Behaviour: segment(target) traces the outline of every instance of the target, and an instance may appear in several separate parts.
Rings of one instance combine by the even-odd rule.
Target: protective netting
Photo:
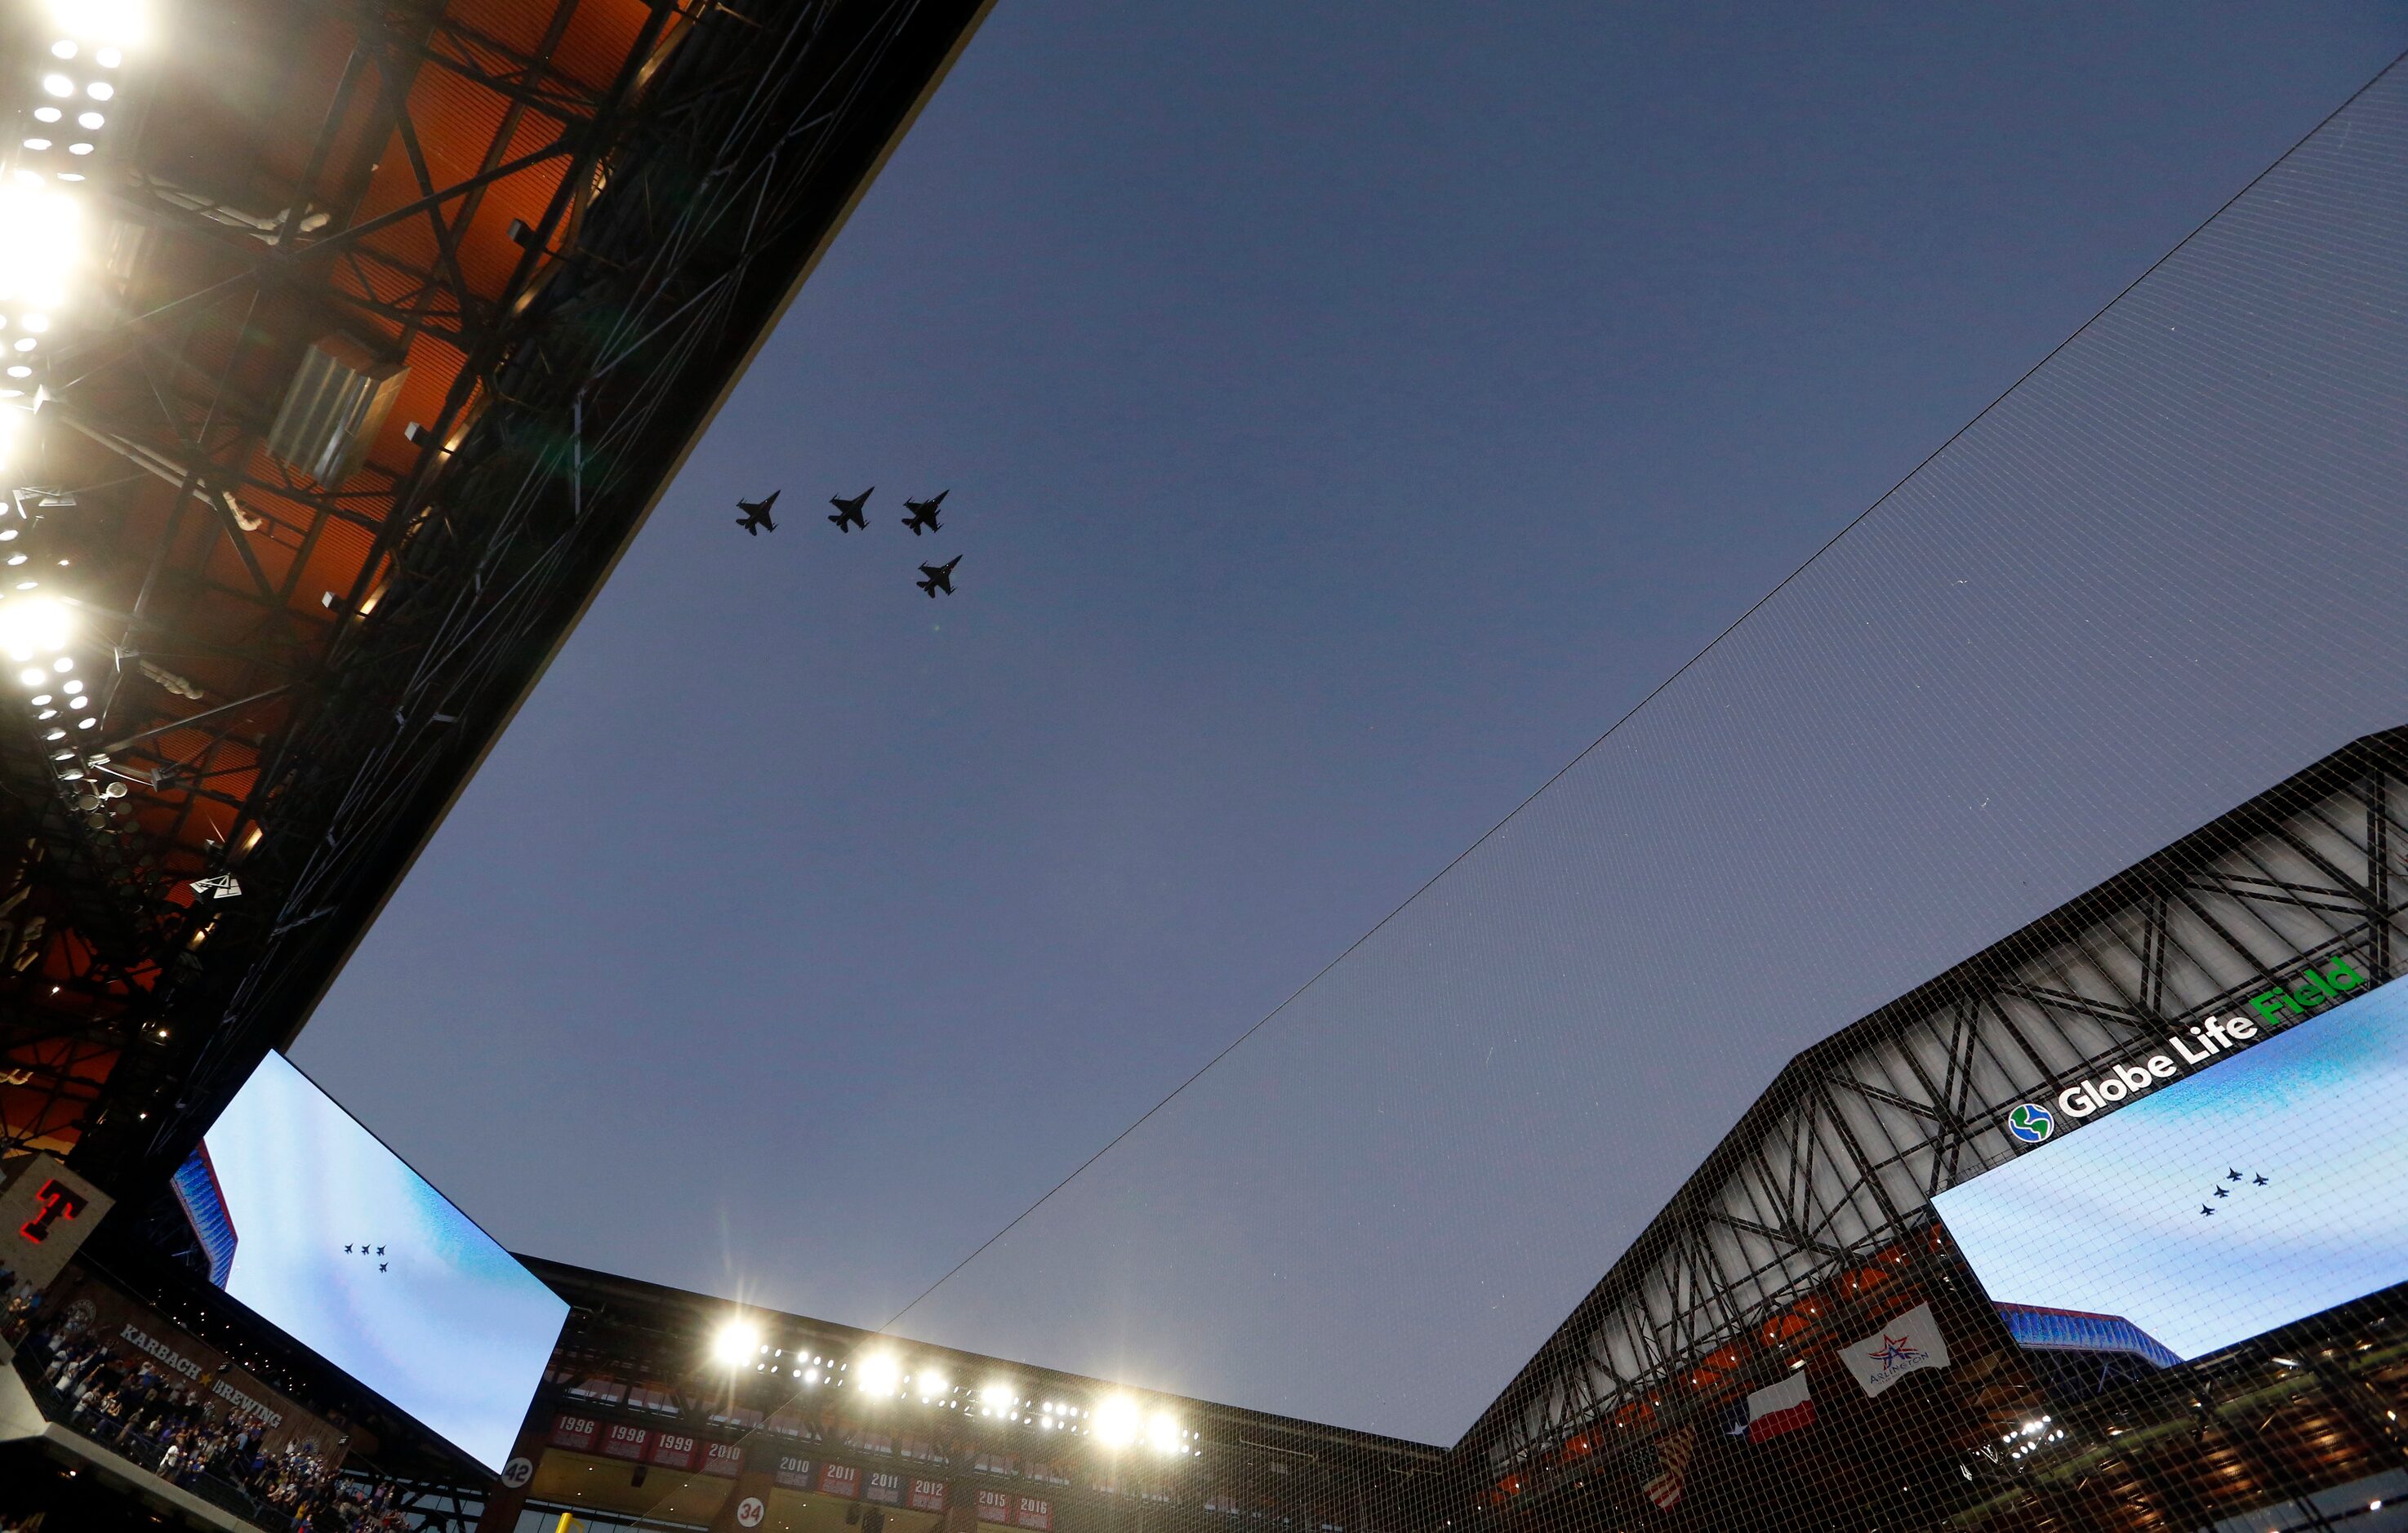
[[[1227,1056],[914,1308],[887,1338],[562,1269],[549,1275],[580,1307],[502,1488],[473,1512],[485,1526],[1059,1533],[1851,1527],[2272,1529],[2408,1526],[2408,1335],[2398,1309],[2408,1274],[2408,991],[2397,985],[2408,812],[2401,494],[2408,452],[2408,74],[2379,79],[1974,423],[1715,647]],[[1369,1396],[1342,1366],[1292,1388],[1275,1416],[1149,1391],[1173,1378],[1206,1397],[1308,1345],[1313,1356],[1415,1358],[1429,1388]],[[1007,1311],[1025,1353],[1080,1373],[999,1361],[976,1350]],[[1546,1297],[1554,1333],[1528,1334],[1496,1294]],[[1223,1127],[1238,1101],[1278,1130],[1236,1142]],[[1492,1401],[1456,1442],[1442,1424],[1466,1395]]]
[[[897,1330],[969,1348],[1004,1315],[1060,1317],[1028,1354],[1134,1382],[1237,1380],[1281,1349],[1425,1359],[1433,1395],[1495,1399],[1443,1452],[1340,1427],[1440,1420],[1428,1401],[1366,1397],[1342,1366],[1279,1419],[771,1315],[712,1419],[733,1486],[609,1495],[624,1520],[749,1526],[1352,1528],[2379,1527],[2408,1522],[2407,1338],[2394,1315],[2408,1271],[2408,1138],[2398,1129],[2408,1015],[2397,975],[2408,709],[2400,666],[2401,406],[2408,396],[2408,82],[2396,70],[2369,89],[1972,424],[1688,670],[1233,1052],[914,1308]],[[595,1434],[657,1431],[632,1404],[716,1323],[703,1306],[642,1342],[602,1334],[525,1440],[536,1480],[523,1530],[596,1505],[576,1476],[629,1480]],[[1484,1293],[1559,1293],[1551,1338],[1487,1324]],[[1553,1218],[1428,1216],[1537,1182],[1555,1191]],[[1125,1397],[1180,1424],[1168,1450],[1096,1435]],[[1280,1130],[1235,1143],[1221,1129],[1237,1101]],[[1616,1148],[1643,1142],[1684,1175],[1632,1172]],[[1342,1230],[1327,1219],[1331,1187],[1355,1189]],[[1269,1283],[1265,1251],[1312,1281]]]

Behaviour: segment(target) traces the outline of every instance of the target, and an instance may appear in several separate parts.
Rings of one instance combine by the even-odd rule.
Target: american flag
[[[1664,1437],[1657,1445],[1661,1472],[1642,1484],[1642,1492],[1661,1510],[1669,1511],[1680,1501],[1684,1492],[1685,1472],[1695,1450],[1695,1427],[1684,1426]]]

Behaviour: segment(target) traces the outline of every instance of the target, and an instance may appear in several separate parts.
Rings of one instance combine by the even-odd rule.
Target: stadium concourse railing
[[[1617,1446],[1618,1431],[1727,1412],[1733,1397],[1774,1380],[1801,1347],[1840,1322],[1832,1297],[1870,1263],[1916,1252],[1931,1238],[1931,1197],[2014,1153],[2006,1117],[2021,1103],[2044,1102],[2177,1029],[2300,989],[2339,958],[2377,984],[2394,977],[2403,914],[2401,852],[2408,844],[2408,729],[2359,739],[1797,1056],[1461,1442],[1457,1454],[1491,1506],[1538,1491]]]

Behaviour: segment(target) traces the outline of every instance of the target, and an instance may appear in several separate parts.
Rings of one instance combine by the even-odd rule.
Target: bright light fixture
[[[70,36],[101,43],[130,46],[142,42],[148,31],[148,7],[143,0],[50,0],[49,7],[54,26]],[[104,50],[100,61],[109,64],[109,50]]]
[[[31,666],[21,672],[19,678],[21,684],[29,687],[38,686],[48,679],[49,673],[38,666]]]
[[[1137,1403],[1127,1396],[1116,1395],[1104,1399],[1096,1409],[1094,1432],[1097,1440],[1108,1448],[1119,1448],[1134,1443],[1140,1433],[1141,1418]]]
[[[52,73],[44,77],[41,82],[43,90],[50,95],[62,97],[71,96],[75,91],[74,81],[64,74]]]
[[[924,1370],[918,1379],[916,1392],[923,1400],[940,1399],[950,1393],[950,1381],[940,1372]]]
[[[91,99],[104,102],[112,99],[114,93],[114,86],[106,81],[93,81],[86,86],[85,93]]]
[[[900,1380],[900,1366],[894,1354],[882,1352],[868,1354],[860,1359],[853,1371],[855,1381],[862,1388],[874,1394],[891,1396],[898,1390]]]
[[[64,302],[68,280],[82,266],[85,251],[85,227],[81,208],[72,196],[36,186],[0,187],[0,228],[7,228],[10,236],[0,247],[0,299],[12,308],[26,308],[40,311],[53,310]]]
[[[69,612],[57,602],[43,598],[0,602],[0,650],[20,662],[30,660],[36,652],[54,652],[66,644],[73,625]]]
[[[1156,1412],[1148,1425],[1148,1440],[1156,1452],[1167,1454],[1180,1452],[1183,1448],[1182,1427],[1177,1418],[1167,1412]]]
[[[753,1356],[762,1341],[758,1327],[742,1319],[731,1319],[721,1326],[712,1339],[710,1354],[713,1361],[724,1367],[735,1367]]]

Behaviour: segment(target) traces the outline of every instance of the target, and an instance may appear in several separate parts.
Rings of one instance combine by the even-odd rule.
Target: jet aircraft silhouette
[[[2261,1174],[2254,1175],[2253,1185],[2262,1186],[2270,1184],[2269,1180]]]
[[[2200,1211],[2201,1216],[2212,1216],[2215,1211],[2211,1207],[2203,1204]]]
[[[2236,1169],[2229,1168],[2227,1176],[2225,1180],[2230,1182],[2239,1182],[2243,1180],[2243,1174]]]
[[[942,566],[923,565],[919,566],[924,578],[916,583],[932,600],[941,592],[947,595],[954,594],[951,581],[953,569],[961,561],[962,556],[957,555]]]
[[[842,532],[847,532],[854,527],[866,528],[865,506],[874,490],[874,486],[851,499],[832,496],[829,503],[838,508],[837,513],[826,518]]]
[[[756,502],[738,499],[738,509],[745,514],[738,520],[738,524],[747,531],[748,536],[756,536],[762,530],[776,531],[776,526],[770,515],[770,510],[781,491],[773,491],[767,498]]]
[[[949,489],[927,500],[906,500],[905,504],[911,514],[901,520],[918,537],[922,532],[940,530],[938,521],[939,509],[949,493]]]

